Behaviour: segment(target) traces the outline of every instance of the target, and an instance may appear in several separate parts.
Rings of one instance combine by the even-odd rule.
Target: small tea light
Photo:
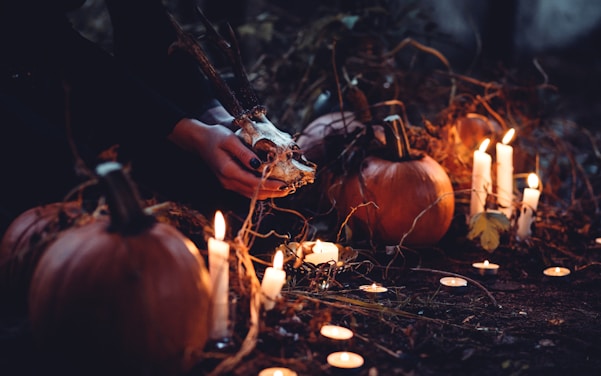
[[[361,355],[351,352],[343,351],[341,352],[335,352],[328,355],[327,360],[328,364],[334,367],[344,369],[353,369],[361,367],[364,363],[364,359]]]
[[[339,250],[338,246],[334,243],[330,242],[323,242],[318,239],[314,242],[304,242],[302,245],[310,248],[312,252],[304,255],[304,261],[311,264],[318,265],[324,263],[337,263],[339,259]],[[303,252],[302,251],[299,247],[299,251]]]
[[[297,376],[296,372],[290,369],[281,367],[270,367],[272,368],[268,368],[261,370],[258,376]]]
[[[464,279],[459,277],[444,277],[440,279],[440,283],[445,286],[450,287],[466,287],[468,282]]]
[[[385,286],[378,285],[374,283],[370,285],[362,285],[358,288],[363,291],[371,293],[383,293],[388,291],[388,288],[384,287]]]
[[[323,325],[320,330],[320,334],[328,338],[338,340],[347,340],[353,337],[354,334],[352,330],[344,327],[333,325]]]
[[[543,271],[544,275],[552,277],[563,277],[567,276],[571,273],[570,269],[563,267],[556,266],[554,267],[550,267],[546,269]]]
[[[452,293],[456,294],[460,294],[465,292],[467,288],[467,280],[459,277],[444,277],[440,279],[440,283],[444,289]]]
[[[472,265],[478,272],[481,276],[490,276],[497,275],[498,269],[499,269],[499,265],[494,263],[490,263],[487,259],[483,262],[477,262],[472,264]]]

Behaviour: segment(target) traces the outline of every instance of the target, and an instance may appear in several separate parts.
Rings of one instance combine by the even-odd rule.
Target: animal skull
[[[268,167],[267,174],[269,178],[277,179],[286,183],[287,187],[295,189],[307,184],[313,183],[317,166],[306,159],[299,147],[293,140],[290,135],[276,128],[272,122],[268,120],[263,111],[256,111],[250,116],[244,116],[237,119],[237,122],[240,128],[236,133],[239,137],[251,147],[263,162],[262,168]]]

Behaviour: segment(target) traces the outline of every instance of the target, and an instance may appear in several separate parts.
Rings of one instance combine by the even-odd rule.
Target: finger
[[[228,138],[227,142],[223,146],[224,150],[230,154],[247,168],[251,170],[255,170],[259,168],[262,163],[256,154],[241,141],[236,135],[233,135]]]
[[[229,190],[235,191],[246,197],[251,198],[255,196],[260,200],[262,200],[273,197],[283,197],[291,193],[294,189],[289,187],[282,181],[271,179],[263,179],[243,169],[234,161],[230,160],[223,167],[219,175],[219,179],[224,187]]]

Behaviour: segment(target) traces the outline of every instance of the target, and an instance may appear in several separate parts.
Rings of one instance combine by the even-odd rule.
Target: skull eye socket
[[[259,149],[254,151],[262,162],[272,162],[276,159],[276,155],[275,151],[271,150]]]
[[[255,150],[255,152],[261,161],[266,162],[268,162],[269,154],[270,154],[267,150],[263,150],[259,149],[260,150]]]
[[[290,157],[295,160],[299,161],[303,159],[303,155],[299,148],[297,149],[292,152],[289,158],[290,160]]]
[[[274,142],[268,139],[264,138],[259,140],[255,143],[254,150],[258,157],[264,162],[271,162],[275,160],[277,153],[277,149]]]

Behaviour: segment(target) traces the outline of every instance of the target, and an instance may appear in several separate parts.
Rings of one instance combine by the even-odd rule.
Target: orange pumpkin
[[[332,199],[342,219],[351,214],[349,224],[354,231],[371,236],[374,241],[390,245],[402,242],[409,245],[432,245],[438,242],[448,230],[452,221],[455,206],[454,191],[448,175],[439,163],[427,155],[411,153],[401,119],[397,116],[386,118],[387,129],[386,153],[379,155],[371,155],[364,158],[360,165],[359,171],[340,177],[337,183],[332,188]]]
[[[58,239],[49,246],[40,260],[32,280],[29,298],[29,315],[34,338],[53,366],[62,371],[83,374],[171,375],[188,372],[199,358],[208,337],[210,305],[210,281],[204,261],[195,245],[175,228],[144,213],[136,189],[119,164],[112,162],[99,165],[98,174],[106,188],[110,221],[99,221],[64,231]]]
[[[32,275],[40,257],[46,248],[56,237],[61,231],[71,226],[84,213],[79,202],[70,201],[68,202],[58,202],[32,208],[22,213],[14,219],[6,230],[0,243],[0,299],[6,303],[5,307],[10,307],[17,313],[26,313],[27,294]]]

